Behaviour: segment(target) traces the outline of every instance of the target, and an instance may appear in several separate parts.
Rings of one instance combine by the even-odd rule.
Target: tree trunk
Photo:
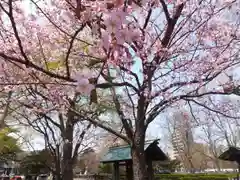
[[[145,133],[144,129],[138,128],[137,128],[135,132],[134,141],[132,147],[132,154],[133,170],[133,174],[134,180],[148,180],[148,178],[146,162],[144,150],[145,140]]]
[[[61,173],[61,169],[60,164],[58,161],[56,164],[56,171],[52,174],[55,176],[54,180],[62,180]]]
[[[54,158],[55,164],[55,168],[56,170],[54,176],[55,176],[54,180],[62,180],[61,173],[61,160],[60,151],[59,147],[60,148],[58,144],[56,145],[55,154],[56,156]]]
[[[143,150],[139,148],[132,148],[132,153],[133,169],[133,174],[134,180],[148,180],[147,172],[146,167],[146,163],[144,153],[144,148]]]
[[[69,165],[71,166],[66,166],[63,171],[62,180],[73,180],[73,168],[72,167],[74,166]]]
[[[53,176],[53,180],[62,180],[61,173],[60,171],[59,173],[55,174],[53,174],[54,178]]]
[[[73,163],[74,163],[72,158],[73,144],[73,124],[71,122],[67,121],[65,130],[64,135],[63,155],[62,166],[62,180],[73,180]]]

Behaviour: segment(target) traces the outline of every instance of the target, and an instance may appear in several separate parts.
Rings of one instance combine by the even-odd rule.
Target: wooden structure
[[[119,166],[123,166],[122,165],[126,167],[126,172],[127,180],[132,180],[133,178],[132,158],[131,157],[131,149],[129,145],[127,145],[123,146],[111,147],[102,159],[101,162],[104,163],[112,163],[113,165],[113,180],[119,180],[120,178],[119,170]],[[144,147],[146,160],[147,164],[147,170],[149,175],[154,175],[153,171],[152,162],[155,161],[164,161],[168,160],[168,158],[164,152],[159,148],[158,144],[158,140],[153,140],[155,141],[150,141],[146,142]],[[153,177],[149,177],[149,179],[153,179]]]
[[[222,153],[218,158],[225,161],[235,161],[238,165],[238,170],[237,179],[240,180],[239,174],[240,172],[240,148],[234,147],[229,147],[229,149]]]

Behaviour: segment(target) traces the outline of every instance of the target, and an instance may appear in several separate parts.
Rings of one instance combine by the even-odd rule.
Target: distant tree
[[[49,151],[45,150],[40,150],[42,151],[37,151],[33,152],[22,159],[20,163],[20,172],[26,175],[29,174],[36,174],[45,173],[49,172],[50,167],[51,169],[52,163],[52,157]]]
[[[1,98],[0,107],[0,130],[4,128],[6,125],[5,120],[6,118],[9,114],[9,107],[12,94],[12,91],[11,91],[7,93],[0,92],[0,100]]]
[[[108,174],[112,173],[112,165],[110,164],[100,164],[98,170],[99,173],[110,173]]]
[[[98,154],[96,153],[94,149],[90,148],[88,148],[82,152],[79,156],[79,160],[78,158],[76,165],[74,166],[79,169],[82,174],[88,173],[92,174],[90,173],[97,173],[99,162]]]
[[[0,130],[0,161],[7,162],[10,160],[15,160],[17,153],[21,151],[21,149],[19,145],[18,144],[18,140],[10,135],[12,133],[16,131],[13,129],[8,128],[4,128]]]
[[[56,178],[56,179],[61,180],[59,179],[71,180],[73,176],[73,170],[76,164],[77,159],[79,154],[85,149],[94,144],[95,140],[96,128],[89,122],[85,123],[84,118],[77,118],[70,110],[67,112],[63,112],[60,110],[54,110],[48,113],[29,111],[33,112],[31,116],[24,110],[32,110],[30,107],[22,108],[22,112],[17,114],[19,115],[14,118],[18,119],[20,124],[26,127],[30,127],[41,136],[44,140],[45,146],[49,151],[53,160],[54,166],[49,166],[50,170]],[[77,99],[74,98],[74,101],[72,101],[72,106],[76,106]],[[92,114],[93,118],[97,115],[97,111]],[[46,101],[46,106],[48,106],[50,102]]]
[[[164,162],[156,162],[154,166],[155,171],[158,172],[162,170],[167,171],[174,172],[178,169],[181,168],[181,161],[179,161],[178,159],[174,159],[167,162],[162,163]]]

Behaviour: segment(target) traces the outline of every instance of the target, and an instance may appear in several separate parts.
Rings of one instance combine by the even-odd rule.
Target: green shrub
[[[220,177],[214,176],[201,176],[197,177],[183,177],[179,179],[182,180],[228,180],[228,177],[222,177],[218,176]]]
[[[236,174],[156,174],[155,176],[155,180],[228,180],[228,178],[231,178],[236,177]]]
[[[155,180],[229,180],[229,178],[237,177],[237,174],[155,174],[154,179]],[[112,176],[111,174],[99,174],[98,177],[99,180],[105,180],[110,179],[108,178]],[[120,179],[123,180],[127,180],[125,176],[121,176]]]

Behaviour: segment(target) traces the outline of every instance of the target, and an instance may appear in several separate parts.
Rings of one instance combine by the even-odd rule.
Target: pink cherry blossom
[[[105,21],[105,25],[107,26],[107,30],[109,34],[113,33],[117,31],[121,28],[121,23],[120,19],[115,16],[109,16]]]
[[[76,91],[84,95],[89,95],[92,90],[94,89],[94,85],[90,84],[89,79],[90,78],[91,78],[90,74],[82,72],[83,73],[79,73],[75,75],[75,80],[77,81],[76,84],[77,88],[76,86]]]
[[[110,35],[105,31],[103,31],[102,34],[102,46],[108,51],[110,47]]]
[[[135,33],[127,29],[122,29],[116,33],[116,37],[118,45],[119,44],[124,44],[125,42],[127,43],[131,43],[133,40],[135,36]]]
[[[109,14],[110,16],[117,20],[118,19],[121,23],[122,24],[126,24],[130,21],[127,20],[128,13],[121,10],[117,10],[119,11],[115,11]]]
[[[79,81],[78,80],[77,88],[76,86],[76,91],[84,95],[89,96],[91,92],[94,88],[94,85],[90,84],[88,79],[83,79]]]
[[[55,110],[68,111],[70,106],[69,100],[75,95],[93,95],[93,89],[98,87],[102,91],[111,92],[114,88],[122,106],[132,107],[127,109],[137,112],[140,106],[143,110],[140,118],[136,118],[126,112],[121,115],[122,121],[129,117],[134,123],[146,126],[154,120],[156,114],[167,111],[173,107],[180,107],[183,102],[194,100],[201,102],[206,97],[213,98],[219,91],[214,83],[221,79],[220,75],[229,71],[239,68],[239,40],[240,30],[238,24],[239,1],[221,0],[215,1],[179,0],[156,0],[132,1],[114,0],[109,1],[69,0],[31,1],[32,9],[26,8],[23,1],[18,0],[12,1],[0,0],[0,91],[8,92],[13,90],[24,97],[15,98],[16,103],[23,102],[41,108],[41,112],[46,112],[50,109]],[[129,143],[136,143],[135,134],[141,134],[145,137],[144,132],[135,132],[142,128],[130,128],[130,133],[122,134]],[[235,93],[233,84],[223,84],[222,88],[226,94]],[[100,93],[96,93],[103,101],[113,105],[112,97],[108,97]],[[88,81],[94,77],[98,78],[96,86]],[[109,74],[114,74],[115,79],[108,78]],[[48,100],[46,108],[40,107]],[[134,162],[133,168],[140,167]],[[35,93],[27,93],[30,88]],[[12,8],[13,13],[5,12]],[[216,103],[217,107],[221,107],[220,103]],[[137,171],[138,175],[144,171]]]

